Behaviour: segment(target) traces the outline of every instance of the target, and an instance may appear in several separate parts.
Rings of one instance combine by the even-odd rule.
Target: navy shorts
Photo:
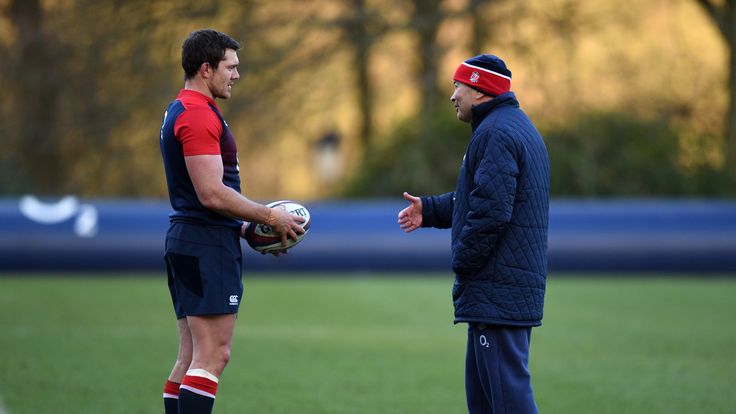
[[[470,323],[469,327],[466,360],[466,395],[469,414],[537,414],[538,410],[534,399],[528,363],[531,327],[509,327]]]
[[[165,259],[168,276],[168,284],[177,320],[187,316],[237,313],[243,295],[242,270],[242,254],[239,235],[231,229],[224,227],[198,225],[174,221],[170,226],[166,236]]]

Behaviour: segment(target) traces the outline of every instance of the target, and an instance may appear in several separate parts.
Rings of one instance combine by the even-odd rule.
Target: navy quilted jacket
[[[514,94],[508,92],[473,108],[473,132],[462,164],[455,191],[437,196],[423,197],[423,227],[452,228],[452,266],[456,276],[452,294],[455,310],[455,322],[477,322],[500,325],[527,326],[539,326],[542,320],[547,267],[547,254],[549,183],[549,160],[544,141],[525,113],[521,110]]]

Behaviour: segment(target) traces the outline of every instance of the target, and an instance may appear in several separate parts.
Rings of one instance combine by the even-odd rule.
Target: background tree
[[[180,43],[191,30],[208,26],[230,33],[245,46],[240,55],[242,77],[232,98],[219,104],[237,137],[244,190],[254,198],[290,197],[304,200],[340,195],[341,185],[360,175],[371,188],[353,195],[395,195],[390,187],[414,183],[429,191],[450,189],[468,136],[467,125],[457,122],[448,101],[451,74],[461,60],[483,51],[504,56],[514,74],[513,89],[548,141],[551,157],[573,173],[583,172],[588,181],[563,180],[555,189],[565,195],[630,194],[635,187],[617,186],[615,175],[629,167],[645,188],[657,189],[656,195],[729,195],[736,187],[723,182],[725,116],[729,103],[727,56],[721,36],[700,8],[712,2],[636,0],[532,0],[521,2],[498,0],[352,0],[348,3],[331,0],[265,2],[132,0],[123,2],[0,0],[0,52],[6,75],[0,79],[0,111],[0,192],[7,196],[29,193],[54,195],[166,197],[157,138],[164,107],[182,86]],[[315,162],[315,142],[331,131],[341,140],[342,175],[329,185],[320,179]],[[587,170],[580,170],[568,152],[585,148]],[[639,137],[617,152],[616,134]],[[713,2],[712,8],[725,18],[733,2]],[[691,183],[675,191],[659,184],[679,180]],[[649,154],[650,163],[635,158],[637,151]],[[669,180],[654,181],[664,170],[672,173]],[[661,126],[668,134],[646,134]],[[372,160],[374,153],[388,161]]]
[[[725,146],[726,158],[726,164],[732,176],[736,177],[736,0],[726,0],[719,2],[715,2],[711,0],[697,0],[697,2],[703,8],[719,30],[726,45],[728,50],[728,76],[729,104],[726,116]]]
[[[420,124],[425,126],[428,122],[428,117],[432,116],[436,111],[437,102],[443,99],[443,95],[438,86],[440,60],[444,53],[443,49],[437,41],[437,35],[439,28],[445,17],[441,9],[441,0],[412,0],[413,11],[409,26],[414,33],[417,42],[416,55],[417,62],[414,67],[414,74],[418,80],[419,96],[419,104],[416,111],[420,114]]]
[[[337,25],[341,28],[344,40],[349,45],[354,61],[357,108],[359,113],[358,136],[362,153],[366,154],[372,152],[373,121],[373,110],[374,100],[373,87],[370,76],[371,62],[371,49],[374,42],[386,32],[386,27],[377,13],[369,8],[365,0],[349,0],[348,15],[336,21]]]
[[[14,48],[11,52],[6,75],[14,78],[15,82],[9,83],[7,90],[12,97],[13,106],[12,115],[6,118],[5,138],[24,161],[18,165],[24,178],[21,186],[31,186],[44,193],[56,193],[58,180],[64,180],[67,171],[63,166],[63,159],[57,156],[64,144],[63,137],[56,135],[57,117],[57,108],[61,104],[62,84],[65,80],[65,62],[62,58],[63,52],[56,38],[48,27],[44,10],[38,0],[13,0],[8,7],[9,15],[16,28],[17,36]]]

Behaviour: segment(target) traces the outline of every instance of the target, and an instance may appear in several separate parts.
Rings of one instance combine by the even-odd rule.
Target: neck
[[[475,98],[471,108],[471,118],[470,123],[473,124],[474,122],[473,118],[475,117],[474,111],[473,108],[495,99],[491,96],[483,94],[479,94],[480,96]]]
[[[209,88],[206,84],[203,79],[197,76],[193,78],[185,80],[184,90],[192,90],[201,93],[209,98],[214,99],[214,97]]]

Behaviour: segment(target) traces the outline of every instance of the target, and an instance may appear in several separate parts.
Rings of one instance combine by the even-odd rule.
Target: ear
[[[200,67],[198,72],[203,79],[207,79],[211,76],[212,72],[212,68],[210,64],[208,62],[204,62]]]
[[[474,89],[473,99],[475,104],[479,104],[487,102],[493,99],[493,97],[489,95],[487,95],[479,91],[475,90]]]

